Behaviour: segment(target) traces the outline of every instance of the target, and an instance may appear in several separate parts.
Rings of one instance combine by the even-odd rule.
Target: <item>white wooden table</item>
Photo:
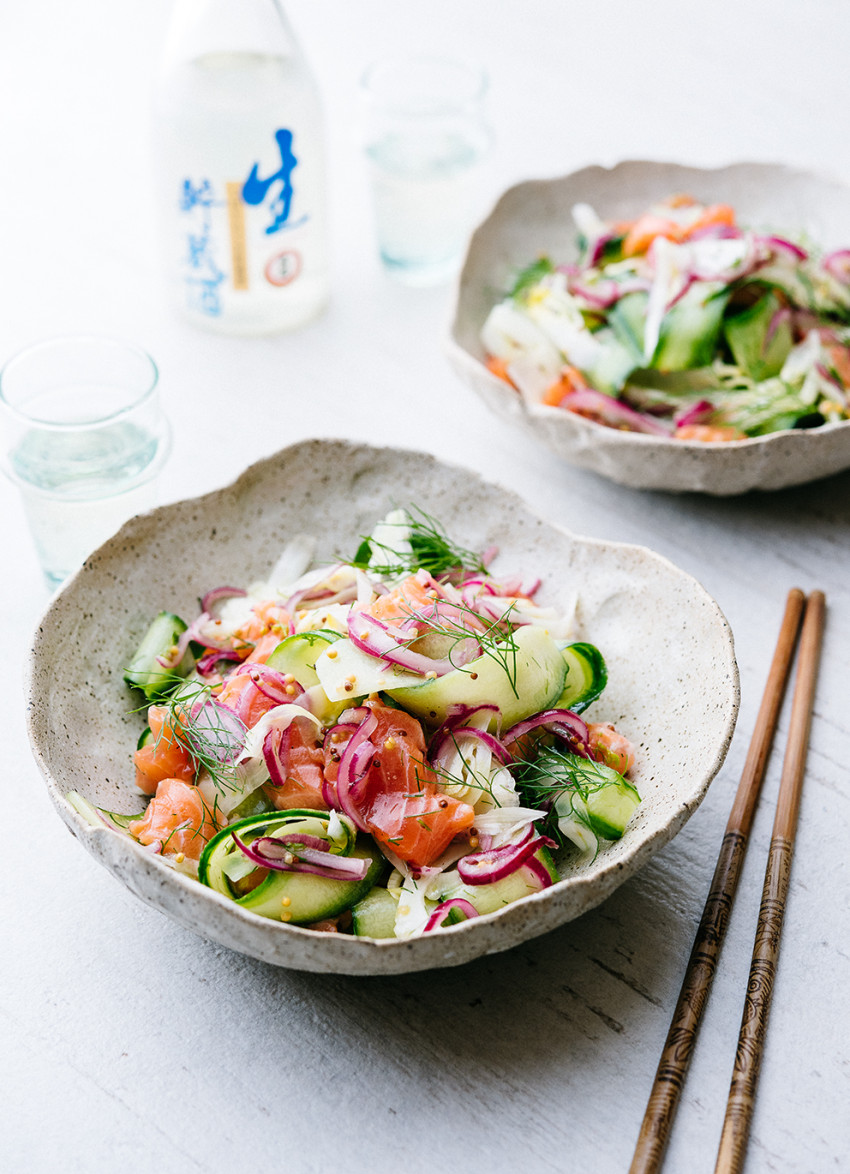
[[[584,534],[651,545],[696,576],[717,599],[735,631],[744,694],[737,735],[707,799],[677,839],[595,912],[521,948],[459,969],[382,981],[280,972],[198,939],[135,900],[78,848],[49,807],[25,737],[20,671],[45,594],[15,491],[0,483],[3,773],[3,944],[0,950],[0,1168],[12,1172],[165,1172],[287,1169],[305,1174],[451,1170],[625,1172],[747,747],[787,589],[823,587],[830,611],[785,932],[747,1166],[748,1174],[826,1174],[850,1162],[848,963],[850,473],[792,491],[727,500],[631,492],[565,466],[490,416],[454,379],[440,352],[451,294],[393,286],[378,267],[351,108],[359,74],[373,58],[389,51],[450,48],[488,66],[497,145],[486,179],[489,197],[514,180],[632,156],[714,165],[746,158],[784,162],[850,176],[850,74],[846,66],[850,11],[842,0],[748,0],[568,3],[563,0],[438,0],[414,5],[382,0],[294,0],[287,6],[325,93],[331,156],[334,268],[331,310],[298,334],[254,341],[215,339],[174,320],[161,295],[151,203],[147,93],[169,10],[168,0],[30,0],[0,13],[0,183],[0,361],[36,338],[78,330],[133,338],[156,357],[177,442],[162,486],[165,501],[219,486],[255,459],[301,437],[330,434],[424,448],[509,484],[542,513]],[[772,763],[719,972],[670,1146],[666,1169],[681,1174],[712,1171],[731,1069],[780,767]]]

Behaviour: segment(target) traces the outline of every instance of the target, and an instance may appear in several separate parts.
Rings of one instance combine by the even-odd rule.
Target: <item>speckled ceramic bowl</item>
[[[814,480],[850,467],[850,421],[725,443],[705,444],[616,430],[558,408],[528,405],[506,383],[488,372],[479,334],[490,309],[502,296],[517,270],[543,252],[566,263],[577,255],[571,209],[576,202],[589,202],[603,219],[626,219],[670,193],[686,191],[702,201],[730,203],[736,208],[740,223],[796,235],[803,229],[824,249],[850,246],[850,189],[839,182],[779,165],[743,163],[712,171],[659,162],[624,162],[611,169],[590,167],[561,178],[522,183],[507,190],[472,238],[459,282],[456,305],[447,348],[452,367],[494,411],[528,433],[565,460],[631,487],[735,495],[754,489],[774,490]]]
[[[30,738],[53,803],[76,838],[135,894],[196,933],[273,964],[306,970],[361,974],[389,974],[460,964],[481,955],[501,951],[580,915],[600,902],[675,834],[700,802],[726,754],[738,710],[738,676],[730,630],[716,604],[693,579],[647,548],[581,539],[533,514],[514,494],[424,454],[316,440],[296,445],[249,468],[232,486],[137,517],[95,553],[51,603],[36,632],[27,681]],[[131,758],[142,723],[121,674],[152,616],[163,608],[191,617],[201,594],[220,583],[249,583],[267,573],[285,542],[296,532],[314,531],[327,557],[349,550],[388,507],[388,485],[396,502],[414,501],[439,519],[466,546],[482,549],[497,544],[500,567],[543,577],[540,600],[556,603],[578,593],[578,637],[598,643],[609,663],[609,686],[589,716],[612,721],[639,747],[635,780],[644,801],[621,841],[605,846],[591,865],[563,864],[563,881],[502,911],[411,941],[378,941],[315,932],[265,920],[174,870],[123,834],[87,823],[64,798],[72,789],[109,811],[136,812],[143,806],[134,784]]]

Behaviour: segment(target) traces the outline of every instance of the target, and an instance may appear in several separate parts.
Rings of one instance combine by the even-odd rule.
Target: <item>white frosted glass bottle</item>
[[[323,117],[317,87],[277,0],[177,0],[155,98],[154,147],[162,240],[168,284],[176,304],[196,325],[229,334],[265,334],[297,327],[322,311],[329,297]]]

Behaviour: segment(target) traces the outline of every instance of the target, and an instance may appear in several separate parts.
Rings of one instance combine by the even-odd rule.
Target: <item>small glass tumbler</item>
[[[380,257],[387,271],[408,286],[431,286],[450,279],[459,267],[476,212],[481,164],[491,144],[491,134],[485,123],[483,109],[488,82],[485,72],[462,62],[432,57],[386,59],[371,66],[362,79],[363,113],[363,147],[369,168]]]
[[[132,515],[155,505],[157,476],[171,448],[171,429],[159,405],[157,368],[148,354],[133,345],[107,338],[82,336],[58,338],[31,346],[11,359],[0,373],[0,418],[3,470],[19,488],[44,575],[51,590],[59,586],[87,555]]]

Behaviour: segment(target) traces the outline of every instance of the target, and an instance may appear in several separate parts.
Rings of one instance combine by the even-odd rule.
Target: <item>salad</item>
[[[581,715],[601,694],[608,678],[603,655],[591,644],[569,641],[574,616],[535,602],[540,583],[493,571],[494,549],[479,553],[457,546],[431,516],[414,507],[390,511],[349,559],[311,569],[316,542],[302,535],[290,542],[266,581],[246,587],[221,586],[208,591],[191,623],[165,610],[156,616],[124,673],[128,685],[141,693],[148,723],[134,755],[136,785],[150,802],[135,816],[94,809],[76,792],[68,797],[79,811],[132,837],[164,861],[257,915],[318,930],[384,938],[409,938],[485,914],[554,884],[560,877],[553,852],[568,847],[591,855],[622,834],[641,800],[627,776],[634,760],[634,748],[611,724],[588,722]]]
[[[579,260],[574,264],[559,264],[543,255],[519,273],[507,296],[491,310],[480,333],[488,368],[516,389],[531,406],[571,411],[610,427],[682,440],[733,441],[794,428],[809,428],[850,418],[850,248],[823,254],[806,242],[760,233],[738,225],[734,208],[723,204],[705,206],[688,195],[676,195],[650,207],[633,221],[604,222],[587,203],[572,209],[578,233]]]

